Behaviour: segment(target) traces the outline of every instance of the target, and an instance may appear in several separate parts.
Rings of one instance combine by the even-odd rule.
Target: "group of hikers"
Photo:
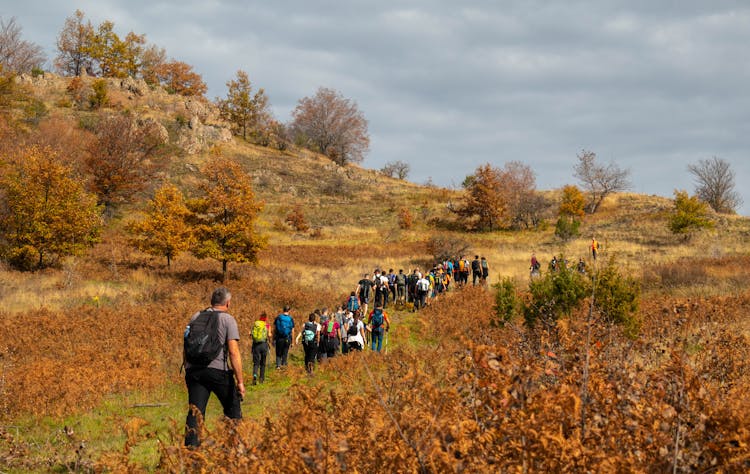
[[[424,273],[418,268],[414,268],[411,272],[405,273],[403,269],[399,269],[397,274],[392,268],[387,272],[376,269],[372,277],[366,272],[361,279],[347,301],[347,311],[354,312],[360,309],[366,314],[371,300],[375,307],[381,307],[386,308],[390,301],[394,306],[410,307],[414,312],[427,305],[431,299],[437,298],[440,294],[450,289],[455,284],[458,288],[467,284],[471,274],[473,285],[486,285],[489,275],[489,265],[485,257],[476,255],[471,262],[463,255],[458,258],[449,258],[433,266],[428,272]]]
[[[407,274],[403,270],[383,272],[375,270],[372,278],[366,273],[343,304],[339,305],[332,314],[325,308],[311,312],[301,328],[297,329],[287,304],[271,323],[266,312],[262,313],[252,327],[253,385],[264,382],[270,344],[275,345],[276,369],[280,370],[287,366],[289,349],[294,345],[303,344],[306,371],[312,375],[315,364],[337,355],[361,351],[369,345],[372,351],[381,352],[385,344],[386,352],[391,321],[385,309],[390,302],[403,308],[412,307],[415,312],[454,285],[460,287],[468,284],[470,273],[474,285],[487,283],[489,268],[486,258],[477,256],[472,262],[462,257],[441,262],[424,274],[417,267]],[[189,409],[186,421],[185,446],[199,447],[199,416],[204,417],[209,395],[214,392],[222,405],[224,415],[230,419],[242,419],[240,404],[245,394],[245,389],[239,343],[239,330],[235,318],[228,313],[231,303],[231,292],[222,286],[211,293],[211,307],[193,314],[184,332],[183,363],[188,394]],[[368,311],[372,300],[373,309]]]

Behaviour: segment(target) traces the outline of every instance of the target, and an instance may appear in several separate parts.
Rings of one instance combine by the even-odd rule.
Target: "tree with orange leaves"
[[[255,231],[255,221],[264,204],[257,203],[251,185],[251,177],[234,161],[222,156],[218,150],[214,150],[211,157],[202,170],[204,180],[199,187],[204,196],[189,201],[188,206],[193,213],[192,219],[196,241],[192,251],[197,258],[212,258],[222,263],[222,280],[226,280],[228,262],[253,263],[257,261],[257,254],[265,245],[265,239]]]
[[[466,227],[482,230],[492,230],[500,227],[501,222],[506,218],[506,201],[501,188],[500,171],[488,163],[478,167],[473,175],[468,175],[462,184],[465,190],[464,201],[460,207],[452,210],[462,217],[468,219]]]
[[[184,197],[180,190],[173,184],[166,184],[156,191],[153,199],[148,202],[144,218],[130,223],[126,228],[131,235],[131,244],[143,252],[153,255],[166,257],[168,268],[173,259],[182,252],[188,250],[193,242],[193,233],[188,221],[190,212],[185,203]]]
[[[0,175],[0,239],[3,256],[19,268],[29,270],[43,268],[59,261],[62,257],[78,254],[97,241],[102,224],[100,210],[97,205],[95,196],[87,193],[70,168],[61,163],[51,149],[32,146],[20,149],[0,165],[5,168]]]

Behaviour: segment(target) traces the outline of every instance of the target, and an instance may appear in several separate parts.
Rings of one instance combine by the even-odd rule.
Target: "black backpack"
[[[349,326],[348,330],[347,331],[347,335],[354,336],[356,336],[358,332],[358,325],[357,321],[352,321]]]
[[[219,312],[213,311],[203,311],[187,326],[184,338],[184,350],[185,360],[193,366],[207,366],[217,357],[224,347],[224,342],[219,339],[218,331],[219,319]]]

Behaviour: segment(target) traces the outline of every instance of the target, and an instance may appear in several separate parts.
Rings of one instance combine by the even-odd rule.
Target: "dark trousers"
[[[313,343],[309,344],[303,344],[303,346],[305,357],[305,366],[308,373],[312,373],[314,368],[315,362],[318,352],[318,346]]]
[[[199,419],[196,412],[199,412],[201,421],[205,416],[205,412],[209,397],[212,392],[217,396],[223,408],[223,412],[226,417],[233,419],[238,419],[242,418],[239,394],[236,388],[232,371],[225,371],[212,368],[191,368],[186,371],[185,379],[188,391],[188,396],[190,408],[187,415],[186,423],[185,446],[200,446],[200,440],[198,434]]]
[[[406,288],[405,285],[397,285],[396,288],[396,300],[401,301],[403,302],[405,298],[405,292]]]
[[[276,367],[279,368],[287,365],[287,361],[290,342],[289,338],[284,337],[276,339],[275,343],[276,361]]]
[[[269,349],[268,343],[264,341],[262,342],[254,342],[252,346],[253,366],[253,382],[257,380],[261,383],[263,383],[265,379],[265,375],[267,356]]]
[[[473,271],[472,274],[472,279],[473,285],[477,285],[477,281],[481,281],[482,276],[481,275],[480,271]]]

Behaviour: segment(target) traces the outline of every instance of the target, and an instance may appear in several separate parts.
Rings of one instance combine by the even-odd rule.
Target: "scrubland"
[[[249,328],[262,310],[274,316],[283,304],[291,304],[298,325],[313,308],[340,304],[364,272],[377,268],[423,268],[432,262],[424,241],[436,233],[459,236],[470,242],[470,254],[484,255],[491,264],[491,284],[505,276],[515,277],[521,291],[528,278],[528,259],[532,251],[545,263],[553,254],[588,259],[587,245],[592,234],[604,244],[601,260],[615,255],[622,270],[642,281],[641,332],[633,339],[583,306],[553,328],[527,328],[520,318],[501,328],[494,325],[492,288],[468,288],[450,292],[419,313],[395,311],[387,354],[363,353],[335,359],[306,378],[297,347],[289,372],[271,372],[267,385],[251,387],[244,403],[245,420],[235,427],[220,422],[218,405],[209,405],[205,445],[195,453],[180,448],[186,398],[180,375],[180,334],[189,315],[203,306],[220,277],[218,263],[182,255],[168,269],[162,261],[131,251],[115,225],[90,253],[36,274],[2,270],[0,333],[0,465],[4,471],[90,470],[191,472],[195,471],[330,472],[346,470],[392,472],[665,472],[744,472],[750,462],[750,408],[745,394],[750,387],[748,232],[747,218],[726,218],[714,229],[684,241],[668,234],[665,223],[669,200],[630,194],[607,199],[600,213],[586,220],[581,238],[562,245],[551,230],[465,234],[427,224],[447,211],[433,202],[415,210],[415,227],[401,230],[395,224],[395,206],[338,208],[342,218],[332,220],[322,201],[304,208],[317,234],[296,233],[273,222],[284,213],[272,190],[259,193],[269,203],[261,219],[270,243],[256,265],[230,265],[228,285],[234,294],[232,311],[241,327],[246,380],[251,369]]]

